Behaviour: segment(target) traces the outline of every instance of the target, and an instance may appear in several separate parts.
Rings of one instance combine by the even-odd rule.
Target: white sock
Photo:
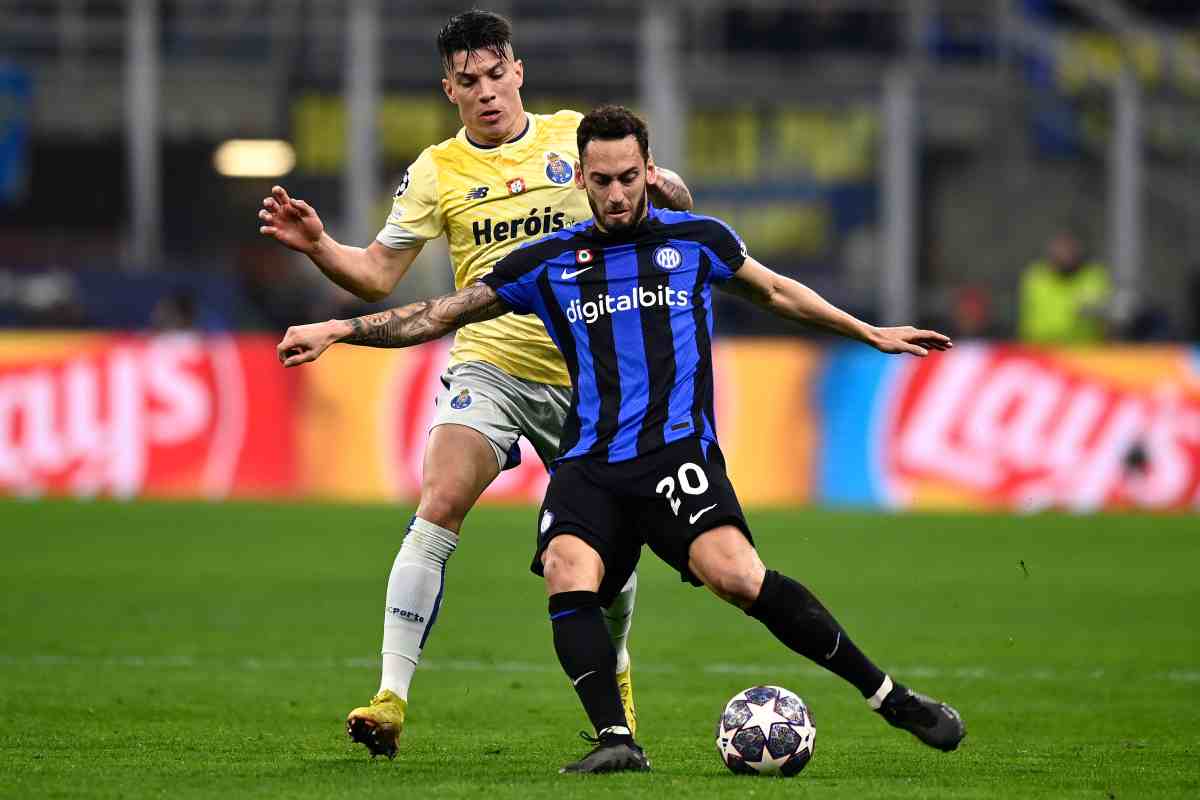
[[[890,676],[885,675],[883,682],[875,694],[867,699],[869,706],[874,710],[878,710],[882,705],[884,700],[894,687],[894,684]]]
[[[604,620],[617,655],[616,673],[621,673],[629,668],[629,654],[627,648],[627,641],[632,622],[632,617],[635,604],[637,587],[637,574],[633,573],[625,585],[608,608],[603,609]]]
[[[409,687],[425,642],[439,612],[443,596],[445,565],[457,545],[458,537],[454,532],[414,516],[392,567],[387,586],[382,653],[382,670],[380,690],[388,689],[407,700]]]

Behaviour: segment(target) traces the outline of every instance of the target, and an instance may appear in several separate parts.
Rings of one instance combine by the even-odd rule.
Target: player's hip
[[[520,462],[519,440],[523,437],[531,443],[543,462],[548,463],[556,454],[570,403],[571,392],[569,388],[525,380],[514,376],[492,364],[480,360],[451,365],[441,377],[442,387],[435,400],[437,408],[429,428],[447,424],[454,424],[477,430],[492,444],[501,470],[517,466]]]
[[[470,362],[484,362],[492,365],[510,376],[534,383],[570,388],[571,382],[563,357],[539,323],[536,328],[501,326],[493,326],[499,319],[467,326],[456,334],[450,357],[450,366]]]
[[[689,437],[628,461],[611,463],[594,457],[566,460],[555,468],[539,516],[538,543],[532,567],[538,573],[541,554],[555,536],[570,534],[580,537],[599,553],[607,569],[623,575],[634,568],[641,545],[648,545],[659,557],[678,570],[684,580],[699,585],[688,564],[690,546],[697,537],[716,527],[733,524],[753,543],[742,509],[726,471],[724,459],[715,441],[701,437]]]
[[[572,481],[581,481],[596,488],[630,499],[659,499],[664,495],[666,479],[677,486],[683,494],[701,495],[706,487],[715,483],[728,484],[725,459],[717,441],[702,435],[692,435],[660,446],[627,459],[611,460],[606,452],[596,451],[579,457],[563,459],[557,462],[551,484],[556,480],[565,481],[569,475]]]

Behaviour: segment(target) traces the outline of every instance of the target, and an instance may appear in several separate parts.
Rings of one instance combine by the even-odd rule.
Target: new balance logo
[[[481,186],[473,189],[468,192],[465,199],[468,200],[476,200],[486,198],[489,192],[489,187]]]

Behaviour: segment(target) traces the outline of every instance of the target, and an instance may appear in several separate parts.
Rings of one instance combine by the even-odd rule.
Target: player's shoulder
[[[677,211],[665,209],[655,209],[655,216],[661,224],[667,227],[671,235],[687,236],[688,238],[709,239],[716,237],[731,236],[738,238],[731,225],[716,217],[698,214],[688,211]]]
[[[577,130],[583,115],[577,111],[566,109],[562,109],[551,114],[537,115],[537,124],[540,138],[554,143],[557,148],[574,150]]]
[[[439,167],[435,153],[437,148],[442,145],[433,145],[424,149],[409,166],[404,177],[404,182],[397,196],[407,189],[410,183],[436,183],[437,174]]]
[[[655,209],[655,215],[667,239],[696,242],[708,250],[731,271],[736,271],[748,256],[746,245],[732,227],[719,218],[697,214],[687,211],[668,211]]]
[[[426,147],[418,156],[409,169],[412,180],[433,184],[444,187],[457,185],[463,181],[463,176],[471,173],[477,157],[463,141],[457,136]]]
[[[570,109],[561,109],[550,114],[538,115],[539,124],[545,124],[560,127],[566,127],[573,131],[577,128],[584,115],[580,112]]]
[[[426,147],[417,158],[417,162],[425,162],[432,168],[436,170],[461,162],[469,153],[468,148],[464,146],[461,136],[456,135],[440,142]]]

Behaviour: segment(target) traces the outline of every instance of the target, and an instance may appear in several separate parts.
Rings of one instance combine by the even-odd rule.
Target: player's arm
[[[683,179],[674,171],[656,166],[653,173],[654,179],[648,183],[648,190],[651,202],[657,207],[677,211],[690,211],[693,207],[693,201],[691,193]]]
[[[873,326],[834,306],[816,292],[799,282],[775,272],[747,256],[742,265],[723,286],[732,292],[781,317],[799,322],[816,325],[841,335],[864,342],[885,353],[909,353],[919,356],[926,356],[929,350],[946,350],[953,346],[949,338],[935,331],[918,329],[911,326],[889,327]]]
[[[401,348],[423,343],[439,338],[465,325],[498,317],[510,311],[507,305],[492,286],[479,282],[447,295],[374,314],[347,320],[334,320],[289,328],[277,348],[278,357],[285,367],[292,367],[315,360],[331,345],[338,342],[374,347]]]
[[[322,221],[313,208],[303,200],[291,198],[281,186],[274,186],[270,197],[264,199],[259,215],[261,222],[260,233],[270,237],[290,248],[305,255],[333,282],[364,300],[377,301],[389,295],[411,266],[421,249],[423,242],[417,242],[411,247],[403,249],[390,248],[377,241],[364,248],[341,244],[326,233]]]

